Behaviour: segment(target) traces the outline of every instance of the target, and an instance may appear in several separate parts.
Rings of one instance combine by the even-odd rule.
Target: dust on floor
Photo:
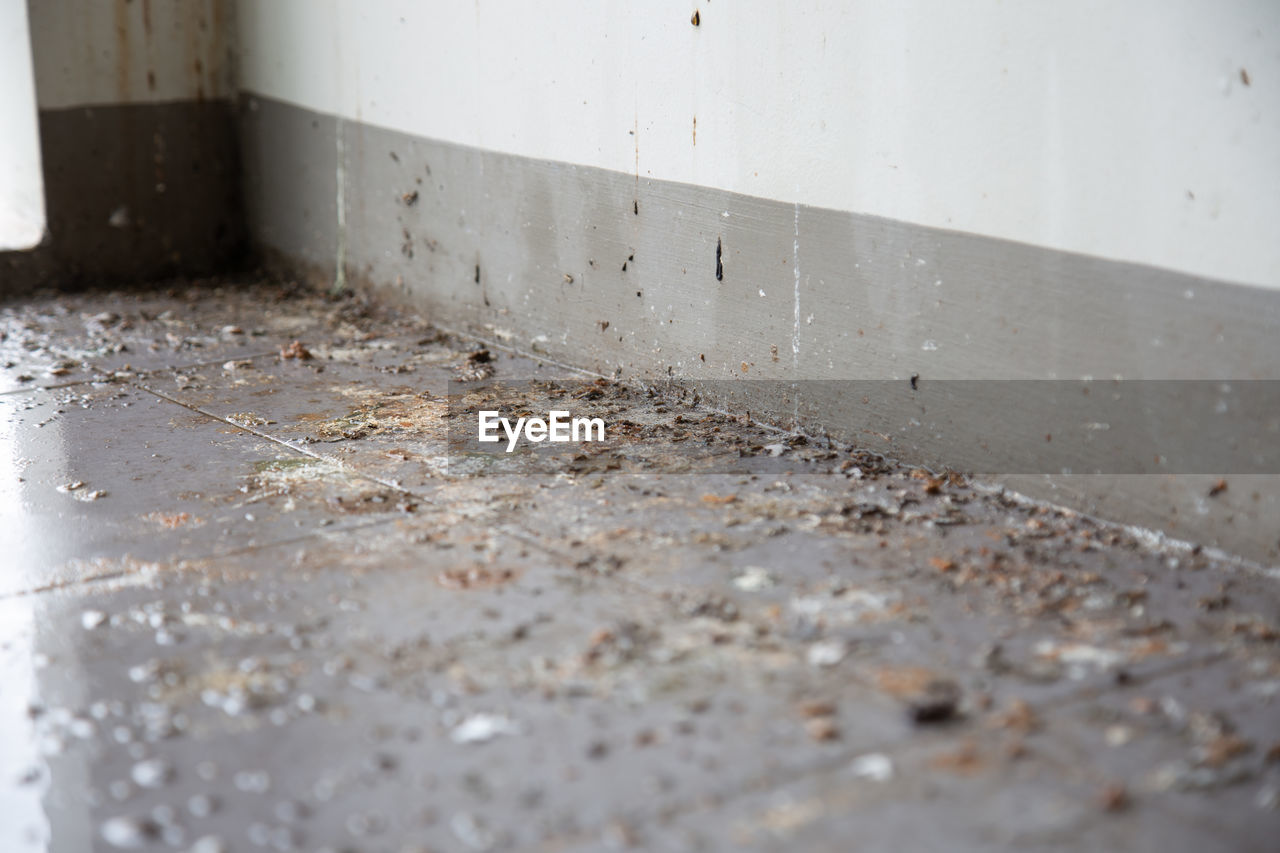
[[[856,450],[771,431],[741,418],[495,351],[377,305],[263,282],[185,282],[166,292],[43,297],[7,306],[0,315],[3,569],[0,573],[0,850],[166,849],[217,850],[973,849],[1047,847],[1074,849],[1269,850],[1280,828],[1280,578],[1271,572],[976,487],[957,474],[913,470]],[[611,441],[553,457],[457,450],[457,400],[535,412],[565,400],[616,425]]]

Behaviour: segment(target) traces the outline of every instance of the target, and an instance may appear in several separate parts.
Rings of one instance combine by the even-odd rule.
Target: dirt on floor
[[[1019,497],[952,471],[926,471],[842,444],[759,425],[743,412],[712,411],[681,389],[612,382],[437,330],[427,319],[370,302],[266,281],[180,282],[158,291],[43,296],[0,307],[0,528],[8,555],[0,562],[0,850],[601,850],[1083,849],[1272,850],[1280,824],[1280,572]],[[506,448],[475,443],[476,411],[491,407],[516,419],[563,408],[608,424],[604,442]]]

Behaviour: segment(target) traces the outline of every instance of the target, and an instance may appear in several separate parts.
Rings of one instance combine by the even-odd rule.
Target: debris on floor
[[[789,435],[652,390],[586,376],[436,330],[426,320],[361,300],[287,285],[181,282],[166,291],[42,296],[0,308],[0,427],[5,437],[0,523],[7,547],[0,578],[0,850],[353,850],[844,849],[999,848],[1269,850],[1280,828],[1280,585],[1275,572],[1001,493],[948,472],[929,473],[823,440]],[[559,403],[609,420],[610,441],[508,454],[458,440],[479,404],[544,415]]]

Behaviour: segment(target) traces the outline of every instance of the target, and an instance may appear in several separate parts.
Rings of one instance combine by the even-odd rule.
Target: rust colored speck
[[[459,590],[500,586],[518,578],[518,572],[511,569],[494,570],[483,567],[472,567],[445,570],[437,575],[437,583],[442,587]]]
[[[300,340],[295,340],[287,346],[280,349],[280,359],[288,359],[309,360],[313,357],[311,352],[302,344]]]

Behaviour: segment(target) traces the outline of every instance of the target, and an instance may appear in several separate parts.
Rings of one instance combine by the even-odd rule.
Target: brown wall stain
[[[110,25],[114,41],[109,50],[104,50],[93,16],[85,16],[86,24],[72,37],[84,47],[84,69],[86,73],[108,61],[115,95],[120,102],[129,103],[180,79],[181,97],[199,101],[229,95],[230,71],[234,64],[232,54],[233,0],[202,0],[158,6],[151,0],[112,0]],[[96,18],[103,30],[107,21]]]
[[[114,0],[114,32],[116,41],[115,74],[117,94],[122,101],[130,101],[130,82],[132,66],[129,28],[130,0]]]
[[[235,24],[232,0],[211,0],[209,7],[209,15],[211,23],[206,60],[212,88],[216,91],[224,88],[227,93],[232,89],[230,77],[234,64],[232,44],[232,35]]]
[[[153,32],[151,9],[151,0],[141,0],[141,14],[143,35],[146,53],[146,80],[148,91],[156,91],[156,78],[152,36]]]

